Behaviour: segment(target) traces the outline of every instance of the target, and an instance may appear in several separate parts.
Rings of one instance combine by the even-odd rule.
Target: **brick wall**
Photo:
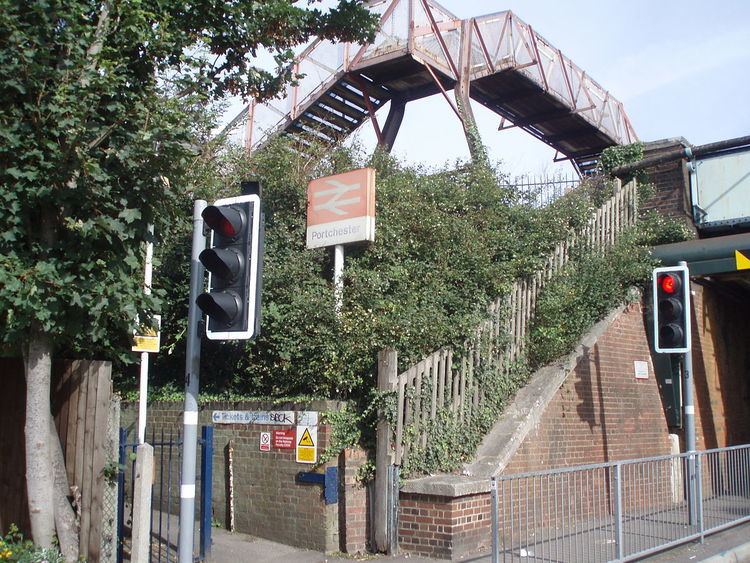
[[[655,191],[654,195],[641,205],[641,211],[657,210],[663,214],[684,221],[695,233],[695,228],[692,221],[692,211],[690,197],[690,190],[689,175],[686,158],[672,160],[645,169],[649,181],[654,185]],[[676,151],[684,147],[687,142],[682,139],[674,139],[645,144],[644,157],[649,158],[668,152]]]
[[[369,509],[367,489],[359,480],[359,471],[367,461],[367,452],[359,448],[351,448],[343,451],[339,457],[340,494],[339,499],[339,526],[340,534],[339,541],[341,551],[352,554],[363,553],[367,550],[369,531]]]
[[[567,466],[671,453],[668,431],[650,356],[649,342],[645,330],[642,304],[638,302],[627,306],[582,356],[544,411],[534,429],[527,435],[506,467],[504,475]],[[456,559],[489,548],[490,501],[488,492],[456,496],[444,496],[414,493],[410,488],[410,493],[402,493],[399,536],[401,549],[406,552],[447,559]],[[647,362],[649,379],[635,379],[634,361]],[[584,514],[586,506],[582,506],[578,512]]]
[[[364,489],[356,482],[356,470],[366,459],[364,452],[355,451],[342,454],[342,459],[334,459],[315,470],[322,472],[328,467],[338,466],[341,471],[338,503],[325,505],[322,486],[296,483],[297,472],[314,470],[312,465],[296,463],[294,449],[273,449],[269,452],[261,452],[259,448],[260,433],[289,427],[254,424],[216,424],[214,428],[214,444],[212,497],[213,520],[226,527],[228,516],[228,444],[232,443],[235,530],[297,547],[329,552],[343,550],[364,551],[367,524]],[[321,412],[339,408],[338,402],[322,402],[309,405],[274,405],[259,403],[214,402],[201,405],[199,425],[211,424],[212,410],[316,410]],[[182,429],[182,403],[153,403],[148,406],[147,442],[155,432],[157,442],[162,431],[175,434]],[[322,422],[318,427],[318,455],[325,451],[330,439],[330,427]],[[137,404],[123,404],[122,426],[134,425],[137,417]],[[179,482],[179,464],[174,464],[171,470],[173,483]],[[157,477],[162,470],[158,453],[155,460]],[[176,510],[176,501],[172,500],[171,509]]]
[[[695,384],[696,438],[697,447],[706,449],[750,443],[750,348],[747,343],[750,339],[750,331],[748,321],[750,317],[750,303],[720,290],[720,286],[701,286],[693,283],[693,364]]]
[[[628,305],[583,355],[549,403],[534,429],[525,438],[504,470],[505,475],[559,467],[668,454],[670,450],[667,425],[652,364],[649,340],[645,328],[644,305],[639,302]],[[693,347],[697,445],[701,449],[750,443],[750,350],[748,346],[750,306],[718,287],[693,285]],[[407,493],[402,492],[399,536],[400,548],[405,552],[454,560],[488,548],[489,542],[489,493],[442,495],[417,493],[412,486]],[[648,364],[649,379],[635,379],[633,361],[644,361]],[[581,505],[576,512],[585,514],[588,507]],[[516,505],[513,512],[520,513]]]
[[[399,499],[400,504],[399,525],[399,548],[403,551],[436,558],[450,559],[488,547],[490,535],[490,494],[479,494],[456,497],[402,493]]]
[[[668,431],[651,359],[648,340],[645,332],[642,306],[640,302],[630,304],[591,349],[587,350],[545,411],[536,429],[525,440],[506,469],[506,474],[582,464],[659,455],[670,453]],[[634,361],[648,362],[649,379],[634,379]]]

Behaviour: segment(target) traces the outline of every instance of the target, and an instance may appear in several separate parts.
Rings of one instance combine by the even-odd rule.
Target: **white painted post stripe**
[[[184,411],[184,425],[196,425],[197,427],[198,421],[198,411]]]
[[[685,408],[685,414],[693,414],[695,413],[694,406],[692,405],[686,405]]]
[[[180,494],[181,498],[195,498],[195,484],[182,484],[181,487],[181,492]]]

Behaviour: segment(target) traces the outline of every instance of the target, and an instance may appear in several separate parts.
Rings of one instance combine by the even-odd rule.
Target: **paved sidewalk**
[[[231,533],[221,529],[214,529],[212,553],[210,561],[214,563],[242,563],[246,562],[261,563],[319,563],[363,560],[383,562],[432,562],[437,560],[406,555],[391,557],[380,555],[367,554],[360,556],[341,554],[326,554],[310,550],[301,549],[240,533]]]
[[[360,560],[368,560],[382,562],[434,562],[439,560],[412,556],[407,554],[394,557],[375,555],[356,556],[329,554],[300,549],[239,533],[230,533],[221,529],[214,529],[213,534],[212,563],[223,563],[267,562],[272,563],[318,563]],[[750,562],[750,522],[706,537],[704,544],[693,542],[655,555],[642,560],[651,563],[683,562],[728,563]],[[466,562],[486,563],[491,561],[490,555],[478,555],[462,559]],[[522,559],[529,563],[537,561],[534,557]]]

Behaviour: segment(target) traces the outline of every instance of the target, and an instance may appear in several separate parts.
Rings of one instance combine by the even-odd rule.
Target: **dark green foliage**
[[[0,0],[0,192],[5,212],[0,215],[0,326],[5,351],[16,354],[32,335],[47,334],[64,355],[129,359],[129,333],[139,310],[142,318],[157,310],[161,289],[145,298],[142,287],[142,258],[148,223],[177,254],[185,251],[174,243],[173,223],[180,214],[190,213],[184,194],[200,195],[215,179],[206,177],[206,156],[196,156],[196,148],[204,145],[204,155],[212,152],[206,141],[216,122],[209,103],[227,93],[268,98],[294,78],[288,70],[293,53],[291,48],[316,36],[337,40],[361,40],[372,37],[377,19],[355,0],[343,0],[328,11],[284,1],[157,1],[119,2],[84,0],[47,0],[35,2]],[[276,56],[278,75],[253,68],[247,56],[264,47]],[[168,272],[176,279],[186,274],[177,255]]]
[[[219,195],[237,191],[237,179],[251,175],[262,181],[266,216],[266,252],[261,336],[254,342],[234,344],[203,341],[203,388],[208,392],[241,392],[256,396],[310,394],[323,397],[364,400],[374,385],[374,364],[377,351],[388,345],[398,349],[402,368],[444,345],[461,345],[485,314],[487,304],[520,275],[536,270],[552,247],[588,216],[590,204],[574,196],[543,211],[516,204],[514,191],[501,187],[496,173],[482,166],[470,166],[434,174],[402,166],[386,154],[378,153],[367,159],[340,148],[311,167],[281,139],[246,161],[231,152],[224,156],[226,178],[236,178],[222,187]],[[377,226],[376,243],[346,249],[344,307],[338,320],[333,313],[332,249],[305,249],[306,208],[305,189],[311,178],[369,164],[377,169]],[[188,230],[175,248],[165,247],[164,265],[156,278],[167,284],[169,309],[165,310],[165,342],[176,354],[158,356],[155,371],[160,381],[180,381],[183,366],[181,335],[184,329]]]
[[[639,161],[644,158],[644,145],[640,142],[636,142],[628,145],[616,145],[606,148],[602,153],[600,160],[600,170],[605,175],[611,175],[612,171],[618,167]],[[644,171],[640,170],[621,177],[624,182],[627,182],[634,178],[641,184],[646,183],[648,179]]]
[[[443,345],[453,346],[459,362],[462,345],[483,318],[488,302],[505,292],[512,280],[537,271],[554,245],[585,225],[595,208],[612,195],[612,184],[596,178],[542,210],[521,205],[512,190],[503,187],[496,173],[483,166],[467,166],[434,174],[404,166],[381,152],[366,158],[343,148],[307,161],[280,139],[250,158],[231,150],[215,161],[221,181],[210,198],[236,193],[239,178],[255,177],[263,182],[267,229],[262,336],[255,342],[230,344],[203,341],[202,391],[216,397],[303,395],[350,400],[351,409],[331,416],[339,443],[370,443],[378,409],[388,412],[388,398],[375,395],[375,354],[386,345],[398,349],[402,370]],[[528,358],[520,360],[507,375],[484,365],[473,374],[485,387],[486,406],[463,421],[447,412],[439,412],[426,449],[412,441],[407,473],[450,471],[469,459],[506,404],[535,367],[568,352],[587,329],[626,297],[628,288],[647,280],[651,266],[646,250],[649,245],[685,238],[684,229],[656,214],[643,220],[606,257],[576,256],[564,275],[550,284],[540,300]],[[344,307],[340,319],[333,314],[332,249],[305,249],[305,189],[309,179],[369,164],[377,169],[377,242],[346,249]],[[157,356],[154,372],[159,386],[179,391],[184,362],[182,335],[186,306],[188,224],[179,238],[162,250],[165,259],[158,277],[167,290],[164,339],[174,354]]]
[[[689,233],[681,223],[666,218],[656,213],[652,213],[639,221],[637,225],[625,233],[614,247],[602,254],[585,254],[572,262],[559,277],[553,280],[543,291],[537,303],[537,308],[529,343],[529,360],[532,368],[539,367],[571,351],[583,334],[613,308],[627,299],[630,289],[637,286],[644,289],[656,264],[650,257],[649,250],[651,246],[688,239]]]

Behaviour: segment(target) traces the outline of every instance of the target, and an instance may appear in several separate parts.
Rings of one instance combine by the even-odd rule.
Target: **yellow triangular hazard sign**
[[[750,258],[745,254],[743,252],[750,254],[747,250],[742,252],[738,250],[735,250],[735,254],[736,268],[738,270],[745,270],[750,269]]]
[[[303,446],[314,447],[314,443],[308,428],[305,428],[304,432],[298,444],[299,446]]]

